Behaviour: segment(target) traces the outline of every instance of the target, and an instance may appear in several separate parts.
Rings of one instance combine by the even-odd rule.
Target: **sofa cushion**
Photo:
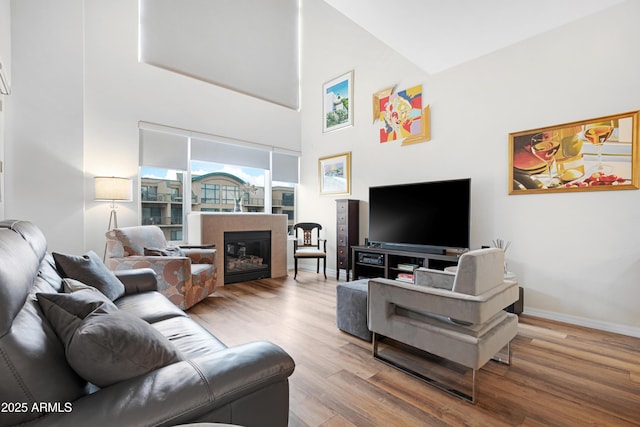
[[[149,323],[154,323],[166,319],[176,317],[187,317],[187,314],[168,300],[165,296],[155,291],[151,291],[123,296],[114,302],[118,308],[136,316]]]
[[[83,255],[79,256],[56,253],[52,254],[58,269],[61,273],[63,277],[75,279],[81,282],[95,287],[108,297],[112,301],[125,294],[125,287],[109,269],[104,264],[95,252],[90,251]]]
[[[180,352],[186,358],[190,360],[197,357],[202,356],[225,349],[227,346],[220,341],[203,327],[188,317],[174,317],[157,322],[151,325],[170,341]]]
[[[38,301],[45,315],[64,344],[68,363],[80,376],[99,387],[103,387],[141,375],[175,362],[182,360],[182,356],[168,340],[146,322],[126,312],[120,310],[111,302],[89,290],[85,289],[68,294],[37,294]]]

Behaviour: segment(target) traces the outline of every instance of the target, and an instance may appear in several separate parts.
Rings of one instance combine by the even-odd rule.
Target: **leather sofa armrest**
[[[71,403],[69,412],[52,413],[35,421],[30,426],[52,426],[89,425],[93,427],[128,426],[168,426],[200,420],[225,405],[276,383],[286,381],[294,369],[294,362],[286,352],[272,343],[259,341],[228,348],[208,355],[169,365],[145,375],[104,388]],[[288,394],[283,399],[283,411],[288,412]],[[254,416],[259,419],[261,413]]]
[[[158,291],[157,281],[157,277],[154,271],[149,268],[139,268],[141,269],[121,270],[117,270],[113,272],[119,280],[125,285],[125,293],[126,295],[150,291]]]

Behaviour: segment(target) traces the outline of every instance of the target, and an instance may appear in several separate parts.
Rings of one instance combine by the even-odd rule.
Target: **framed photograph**
[[[345,74],[323,84],[323,132],[328,132],[353,125],[353,104],[352,100],[353,94],[353,70]]]
[[[509,134],[509,194],[524,194],[635,189],[640,188],[640,178],[638,174],[639,150],[639,126],[640,110],[627,113],[597,118],[514,133]]]
[[[319,159],[319,172],[320,194],[347,195],[351,192],[350,186],[351,178],[351,152],[340,154]]]

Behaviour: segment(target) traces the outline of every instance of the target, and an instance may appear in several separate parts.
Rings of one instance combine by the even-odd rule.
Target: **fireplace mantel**
[[[218,250],[217,261],[218,283],[224,281],[224,231],[254,231],[271,230],[271,277],[283,277],[287,275],[287,215],[281,214],[239,213],[197,212],[189,214],[187,220],[189,244],[215,244]]]

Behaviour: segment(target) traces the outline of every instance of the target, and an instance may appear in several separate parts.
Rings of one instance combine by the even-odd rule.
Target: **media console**
[[[458,264],[459,255],[447,255],[408,251],[362,246],[354,246],[352,249],[352,259],[353,265],[351,279],[356,280],[366,278],[379,278],[398,279],[400,275],[412,274],[414,268],[421,267],[444,270],[444,268]],[[347,281],[350,277],[347,273]]]

